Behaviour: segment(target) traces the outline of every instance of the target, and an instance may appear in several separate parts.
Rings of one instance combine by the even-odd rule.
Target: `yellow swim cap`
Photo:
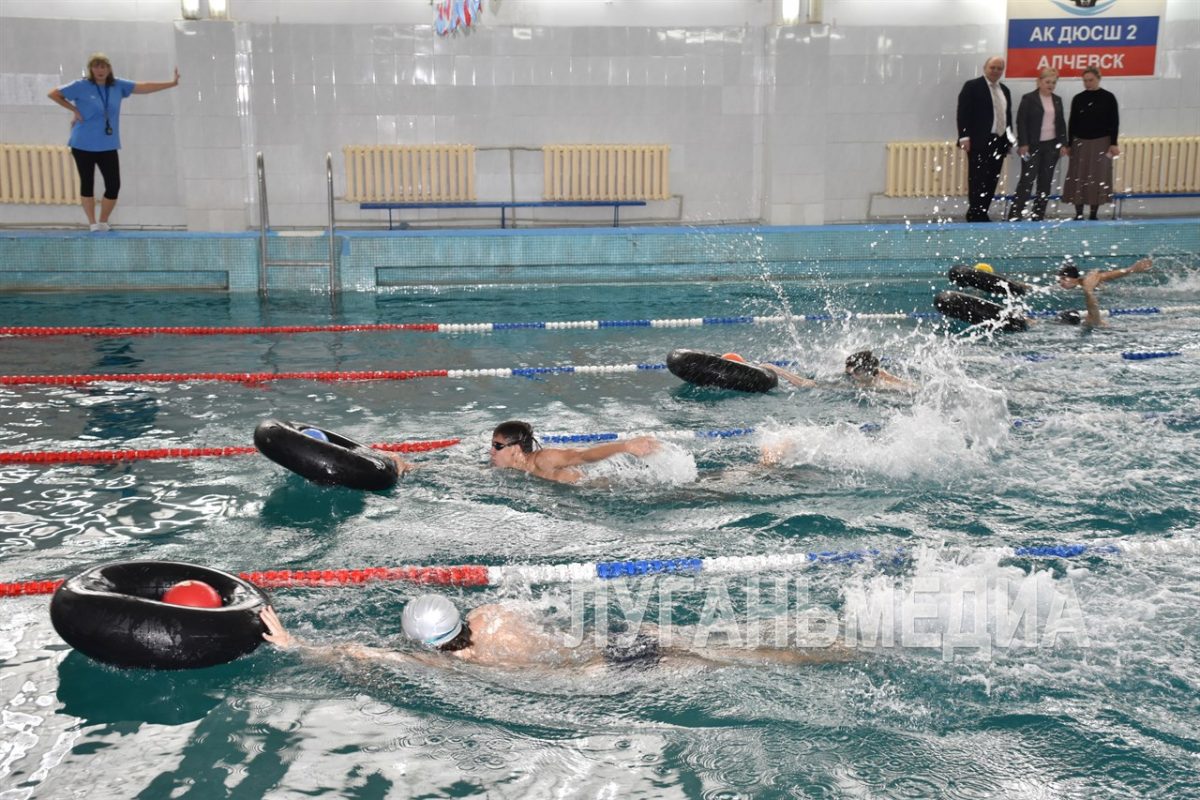
[[[989,263],[980,262],[975,265],[974,270],[981,271],[989,273],[993,273],[994,271],[993,267]]]

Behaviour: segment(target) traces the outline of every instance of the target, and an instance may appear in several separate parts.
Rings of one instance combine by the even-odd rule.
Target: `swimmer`
[[[266,629],[262,639],[284,649],[291,649],[320,658],[344,658],[399,663],[416,663],[446,667],[459,663],[501,668],[524,669],[532,667],[616,667],[651,666],[667,662],[711,665],[754,664],[802,664],[847,661],[852,653],[839,644],[813,648],[731,647],[694,649],[661,645],[656,629],[648,628],[632,636],[614,634],[615,641],[600,649],[583,644],[573,648],[522,613],[501,603],[484,604],[471,610],[463,618],[455,604],[443,595],[430,594],[411,599],[402,612],[401,627],[406,637],[422,647],[416,653],[354,644],[317,645],[304,642],[288,633],[274,608],[267,607],[259,614]]]
[[[563,448],[543,448],[534,436],[532,426],[523,421],[508,421],[494,428],[491,442],[490,461],[493,466],[503,469],[515,469],[543,479],[564,483],[577,483],[586,476],[580,467],[624,453],[642,458],[658,451],[661,443],[652,437],[642,436],[581,449]]]
[[[879,359],[869,350],[862,350],[848,356],[845,363],[845,375],[855,388],[894,391],[915,391],[917,386],[888,372],[881,367]],[[758,366],[773,372],[793,385],[802,388],[838,388],[840,384],[828,383],[823,384],[801,376],[769,363],[763,363]]]
[[[880,360],[869,350],[862,350],[849,355],[845,361],[844,374],[857,388],[865,389],[869,388],[894,391],[915,391],[917,387],[913,384],[898,377],[884,370],[880,365]]]
[[[1064,289],[1081,288],[1084,294],[1087,313],[1082,323],[1088,327],[1101,327],[1105,325],[1095,293],[1100,284],[1115,279],[1150,270],[1154,264],[1151,258],[1143,258],[1126,268],[1113,270],[1093,270],[1081,275],[1080,270],[1068,256],[1057,271],[1058,285]]]

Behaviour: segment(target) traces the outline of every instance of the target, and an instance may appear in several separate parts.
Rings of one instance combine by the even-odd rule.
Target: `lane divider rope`
[[[417,323],[342,325],[269,326],[140,326],[136,327],[78,326],[0,326],[0,336],[41,337],[76,335],[99,336],[192,335],[247,335],[346,332],[390,332],[397,331],[447,333],[472,333],[529,330],[595,330],[619,328],[679,328],[713,326],[782,324],[789,319],[808,322],[828,322],[849,319],[872,320],[939,319],[943,316],[936,312],[890,312],[886,313],[852,313],[844,315],[821,314],[761,316],[752,315],[655,319],[448,323]]]
[[[624,432],[566,433],[550,433],[537,436],[541,444],[582,444],[623,440],[641,436],[653,436],[660,439],[685,440],[697,438],[706,439],[730,439],[754,435],[760,430],[752,426],[730,428],[690,430],[663,430],[649,429]],[[1160,422],[1166,424],[1192,424],[1200,422],[1200,414],[1171,412],[1141,412],[1140,420],[1146,422]],[[1040,418],[1012,418],[1009,424],[1016,429],[1043,427],[1048,420]],[[865,433],[877,433],[884,429],[884,424],[877,422],[852,423],[848,421],[840,424],[850,425]]]
[[[92,464],[125,461],[175,459],[248,455],[258,452],[250,445],[206,448],[153,448],[118,450],[26,451],[0,452],[0,464]],[[722,440],[753,436],[759,429],[752,426],[716,429],[649,429],[624,432],[549,433],[538,436],[540,443],[551,445],[604,443],[648,435],[665,440],[686,440],[693,439]],[[435,440],[395,443],[375,443],[370,447],[387,452],[416,453],[448,448],[462,443],[462,437]],[[1200,413],[1142,412],[1140,421],[1185,425],[1200,423]],[[1039,418],[1013,418],[1009,423],[1016,429],[1044,427],[1046,420]],[[884,424],[876,422],[846,423],[865,433],[876,433],[884,430]]]
[[[301,380],[325,382],[378,381],[400,381],[424,378],[440,378],[459,379],[481,377],[517,377],[536,378],[541,376],[570,374],[591,375],[665,371],[668,367],[662,362],[602,365],[569,365],[507,368],[356,371],[311,371],[240,373],[154,373],[130,374],[0,375],[0,386],[77,386],[101,383],[133,384],[215,382],[238,383],[253,385],[278,381]],[[1190,351],[1127,351],[1118,353],[1079,354],[1091,357],[1119,357],[1124,360],[1135,361],[1183,357]],[[1026,353],[1016,356],[965,356],[966,360],[980,361],[1001,358],[1016,358],[1031,361],[1048,361],[1057,357],[1051,354]],[[784,360],[766,362],[782,367],[797,367],[797,362]]]
[[[1172,351],[1123,351],[1117,352],[1107,351],[1093,352],[1049,353],[1030,351],[996,355],[966,354],[961,356],[962,360],[980,363],[999,363],[1015,361],[1024,361],[1036,363],[1059,360],[1084,358],[1093,359],[1119,358],[1125,361],[1142,361],[1184,357],[1193,351],[1186,350],[1174,350]]]
[[[41,337],[78,335],[89,336],[208,335],[241,335],[360,332],[420,331],[435,332],[439,329],[437,323],[377,323],[371,324],[287,325],[283,326],[0,326],[0,336]]]
[[[713,326],[782,324],[788,321],[805,322],[879,321],[894,320],[939,320],[943,318],[939,312],[861,312],[755,316],[751,315],[653,319],[451,323],[399,323],[249,326],[0,326],[0,336],[26,337],[79,336],[122,336],[183,335],[189,336],[396,332],[468,333],[528,330],[595,330],[619,328],[679,328]],[[1181,305],[1107,309],[1103,313],[1108,316],[1146,316],[1160,314],[1200,312],[1200,305]],[[1063,310],[1026,311],[1027,316],[1040,318],[1057,317]]]
[[[235,456],[254,454],[258,452],[254,446],[233,446],[229,447],[195,448],[152,448],[146,449],[0,452],[0,465],[9,464],[87,464],[129,461]],[[412,453],[425,452],[450,447],[459,443],[461,439],[450,439],[412,442],[371,444],[372,448],[389,452]]]
[[[720,575],[779,572],[822,565],[882,561],[888,564],[911,559],[910,549],[881,550],[870,548],[860,550],[807,552],[749,556],[685,557],[608,561],[551,565],[472,565],[375,567],[340,569],[279,569],[242,572],[239,576],[263,588],[309,588],[351,586],[398,581],[427,585],[477,587],[519,583],[524,585],[600,581],[668,574],[699,574]],[[1117,543],[1051,543],[1030,546],[986,548],[982,551],[1002,558],[1033,559],[1064,559],[1112,556],[1155,556],[1200,553],[1200,539],[1181,538],[1144,542],[1121,540]],[[0,583],[0,598],[52,594],[62,582],[61,578]]]
[[[239,373],[165,373],[121,374],[20,375],[0,376],[0,385],[52,385],[75,386],[99,383],[120,383],[124,384],[214,382],[241,383],[251,385],[284,380],[303,380],[328,382],[347,381],[398,381],[431,377],[449,377],[450,370],[402,370],[398,371],[319,371]]]

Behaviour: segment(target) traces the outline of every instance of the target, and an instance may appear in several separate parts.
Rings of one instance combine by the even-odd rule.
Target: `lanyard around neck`
[[[105,120],[108,122],[109,91],[110,87],[106,84],[102,92],[99,83],[95,84],[95,86],[102,102]]]

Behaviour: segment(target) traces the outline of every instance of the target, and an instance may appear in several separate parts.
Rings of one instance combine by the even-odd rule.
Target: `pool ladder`
[[[328,217],[326,236],[328,243],[328,252],[326,260],[272,260],[269,256],[268,242],[270,231],[268,200],[263,152],[256,153],[260,221],[258,293],[264,297],[268,294],[268,271],[270,267],[305,267],[324,266],[328,268],[328,284],[331,297],[335,296],[340,292],[334,222],[334,198],[332,156],[327,151],[326,162]]]

